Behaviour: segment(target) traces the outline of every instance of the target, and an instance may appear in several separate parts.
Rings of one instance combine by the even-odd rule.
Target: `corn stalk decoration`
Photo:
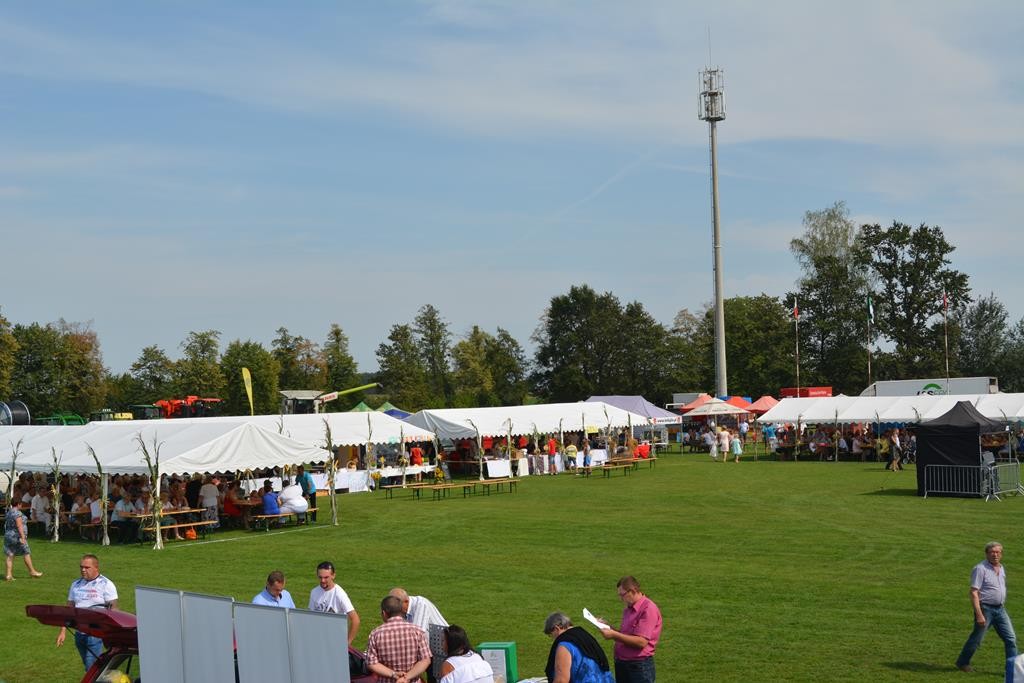
[[[440,440],[435,433],[433,440],[435,455],[435,467],[434,472],[435,484],[446,480],[444,460],[444,454],[441,448]]]
[[[51,452],[53,465],[52,472],[53,470],[54,483],[51,488],[54,509],[53,518],[54,519],[51,542],[55,543],[59,542],[60,512],[60,506],[61,500],[59,488],[60,486],[60,464],[62,457],[62,453],[58,455],[55,447],[51,445]]]
[[[508,426],[507,429],[507,447],[509,462],[509,469],[510,477],[514,477],[518,473],[518,463],[515,471],[512,470],[513,451],[512,442],[513,438],[512,429],[512,419],[508,418],[506,421]]]
[[[137,433],[136,438],[150,474],[151,482],[151,487],[155,493],[154,495],[153,512],[155,540],[154,550],[160,550],[164,548],[161,530],[162,515],[162,507],[160,503],[160,484],[159,461],[159,452],[162,444],[157,442],[157,436],[153,436],[152,455],[146,445],[141,433]],[[106,530],[104,534],[106,539]]]
[[[15,443],[11,443],[12,452],[11,467],[9,475],[6,496],[6,501],[12,502],[13,488],[15,480],[16,468],[16,461],[18,457],[22,452],[21,450],[23,441],[23,436]]]
[[[338,515],[335,482],[337,467],[337,462],[334,451],[331,428],[327,418],[322,418],[324,424],[326,449],[328,453],[327,465],[328,487],[330,491],[331,513],[331,519],[333,527],[338,525]]]
[[[406,486],[406,470],[409,463],[405,450],[404,427],[400,425],[400,431],[399,448],[400,452],[399,461],[402,467],[402,477],[401,484],[404,489]]]
[[[103,530],[103,538],[99,545],[106,546],[111,545],[111,536],[109,523],[106,517],[106,476],[103,472],[103,466],[99,464],[99,457],[87,442],[85,446],[96,465],[96,474],[99,478],[100,483],[99,506],[100,511],[99,518],[99,522],[100,526]],[[160,500],[160,494],[158,491],[156,499]]]
[[[375,460],[373,456],[374,452],[372,440],[373,428],[370,413],[367,413],[368,434],[365,452],[365,464],[368,471],[372,468],[379,465]]]
[[[476,433],[476,437],[475,441],[477,449],[478,465],[478,469],[479,473],[478,478],[481,482],[484,478],[483,471],[483,460],[482,437],[480,431],[471,419],[467,418],[467,422],[472,426]]]

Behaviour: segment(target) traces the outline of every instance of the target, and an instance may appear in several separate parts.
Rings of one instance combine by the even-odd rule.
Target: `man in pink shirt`
[[[654,654],[662,627],[662,618],[658,607],[641,590],[638,581],[632,576],[625,576],[617,582],[618,594],[625,605],[619,630],[609,628],[601,630],[602,637],[614,640],[615,678],[617,683],[655,683],[655,673]]]

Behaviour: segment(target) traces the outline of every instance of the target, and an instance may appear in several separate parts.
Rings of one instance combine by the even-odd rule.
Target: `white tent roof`
[[[324,419],[331,425],[332,443],[336,446],[432,439],[433,434],[382,413],[331,413],[317,415],[258,416],[164,420],[95,422],[85,426],[31,427],[0,427],[0,469],[11,468],[11,447],[4,448],[6,440],[15,443],[24,436],[21,452],[16,464],[18,470],[49,471],[53,466],[52,448],[61,458],[61,470],[68,472],[96,472],[96,465],[87,448],[92,445],[107,473],[148,473],[138,442],[140,435],[150,450],[155,439],[160,445],[160,473],[171,473],[242,470],[325,460]],[[283,424],[283,433],[277,432]]]
[[[408,424],[386,413],[370,412],[340,412],[316,414],[238,416],[227,417],[187,418],[172,421],[183,423],[215,423],[222,422],[255,424],[267,430],[279,433],[308,445],[326,447],[325,419],[330,426],[332,443],[335,447],[363,445],[370,443],[397,443],[401,441],[428,441],[433,439],[433,433]],[[154,421],[109,421],[98,424],[105,425],[117,425],[132,424],[142,427]]]
[[[154,443],[159,446],[159,470],[161,474],[242,470],[325,460],[325,450],[298,442],[254,424],[221,421],[149,420],[145,425],[109,423],[100,428],[90,429],[67,427],[71,432],[53,436],[48,444],[42,444],[17,459],[17,470],[48,471],[53,469],[53,448],[60,459],[60,471],[97,473],[97,465],[88,450],[92,446],[105,472],[112,474],[149,474],[139,442],[140,436],[154,457]],[[9,456],[0,463],[0,468],[11,468],[11,462]]]
[[[451,439],[476,438],[478,430],[480,436],[529,435],[536,433],[556,433],[561,431],[580,431],[586,428],[625,427],[631,425],[641,426],[649,423],[646,416],[630,412],[602,402],[579,402],[575,403],[565,403],[483,408],[423,410],[406,418],[406,422],[437,433],[438,437]]]
[[[805,411],[811,406],[826,399],[820,398],[783,398],[774,406],[764,414],[758,418],[758,421],[766,423],[787,423],[796,422]]]
[[[759,419],[763,422],[795,422],[799,420],[804,423],[828,422],[851,423],[874,422],[918,422],[933,419],[947,412],[959,401],[969,401],[985,416],[999,421],[1016,421],[1024,419],[1024,394],[923,395],[892,397],[861,396],[857,397],[797,398],[784,399]]]

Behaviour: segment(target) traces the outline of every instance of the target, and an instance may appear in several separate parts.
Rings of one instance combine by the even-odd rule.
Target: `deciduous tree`
[[[862,226],[862,234],[855,251],[857,264],[866,269],[877,283],[876,322],[878,331],[893,344],[893,351],[880,363],[886,370],[886,375],[878,374],[881,379],[897,379],[938,376],[944,373],[943,334],[942,315],[945,295],[951,310],[964,305],[969,301],[968,276],[950,267],[950,255],[955,249],[946,239],[940,227],[922,224],[915,228],[896,221],[888,229],[876,224]]]
[[[272,353],[256,342],[236,340],[228,345],[221,359],[221,369],[226,381],[226,392],[222,409],[225,415],[248,415],[250,409],[242,375],[242,367],[248,367],[252,378],[253,404],[255,414],[273,414],[278,412],[280,400],[278,380],[279,374],[279,365]]]
[[[0,309],[0,400],[13,399],[11,381],[14,370],[18,348],[18,344],[9,321],[2,314],[2,309]]]
[[[857,262],[856,251],[860,233],[849,216],[849,212],[844,202],[838,202],[822,211],[808,211],[804,218],[804,233],[791,241],[790,247],[802,270],[797,291],[786,295],[786,302],[798,301],[800,316],[801,366],[802,384],[831,384],[837,391],[848,393],[859,392],[867,381],[867,321],[868,271]]]
[[[181,345],[184,355],[174,365],[172,384],[175,393],[180,397],[191,395],[222,398],[226,387],[226,382],[219,365],[219,342],[220,332],[216,330],[208,330],[199,332],[191,331]]]
[[[534,384],[538,393],[549,401],[579,401],[591,395],[611,393],[620,367],[621,345],[619,336],[622,308],[618,299],[610,292],[599,294],[587,285],[572,286],[567,294],[554,296],[542,317],[533,338],[536,344]]]

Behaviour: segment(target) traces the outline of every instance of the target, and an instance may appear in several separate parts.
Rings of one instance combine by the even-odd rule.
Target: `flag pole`
[[[872,375],[871,362],[872,358],[871,349],[871,325],[873,321],[873,306],[870,294],[869,292],[867,301],[868,305],[867,334],[867,338],[866,342],[867,348],[867,386],[870,387],[872,383]]]
[[[799,316],[798,303],[796,297],[794,297],[793,313],[795,326],[795,349],[796,371],[797,398],[801,396],[800,387],[800,366],[799,343]]]
[[[946,395],[949,395],[950,391],[949,386],[949,378],[950,374],[949,369],[949,356],[948,333],[948,299],[946,289],[943,287],[943,311],[944,333],[945,360],[946,382]]]

